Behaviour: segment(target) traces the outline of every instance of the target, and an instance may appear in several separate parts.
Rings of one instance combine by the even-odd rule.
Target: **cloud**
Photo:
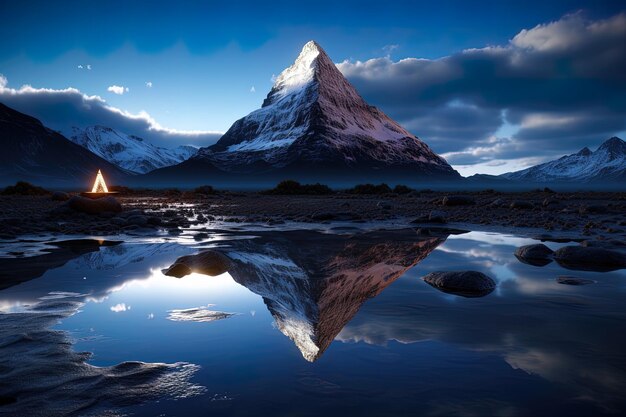
[[[579,12],[552,22],[521,31],[506,45],[469,49],[438,59],[407,58],[395,61],[388,56],[364,61],[345,61],[336,65],[367,100],[378,106],[432,146],[436,151],[457,159],[463,164],[482,163],[491,158],[504,159],[528,158],[537,154],[538,147],[551,156],[574,152],[585,146],[593,147],[626,127],[626,14],[619,14],[603,20],[590,21]],[[501,128],[511,124],[517,128],[509,137],[496,140],[498,146],[491,144]]]
[[[163,127],[149,114],[144,111],[134,114],[109,105],[102,97],[95,95],[89,96],[74,88],[59,89],[37,88],[27,85],[22,86],[18,89],[9,88],[7,78],[0,74],[0,102],[19,111],[37,118],[47,126],[68,135],[72,132],[72,127],[84,128],[88,126],[99,125],[107,126],[121,132],[143,138],[157,145],[170,147],[185,144],[204,146],[215,143],[222,133],[214,131],[186,130],[180,130]]]
[[[110,310],[116,313],[121,312],[127,311],[131,309],[131,307],[129,304],[128,306],[124,303],[119,303],[115,305],[110,307]]]
[[[394,51],[399,48],[399,45],[395,44],[388,44],[390,45],[386,45],[381,48],[384,53],[388,56]]]
[[[89,64],[86,66],[87,70],[91,70],[92,68],[90,64]]]
[[[125,87],[116,85],[112,85],[107,88],[107,91],[111,92],[118,95],[123,95],[124,93],[129,91],[128,87]]]
[[[83,66],[82,65],[78,65],[78,69],[83,69]]]
[[[153,83],[151,81],[147,81],[145,84],[147,88],[151,88],[153,87]]]
[[[253,85],[250,89],[250,93],[255,93],[256,91],[255,87]]]

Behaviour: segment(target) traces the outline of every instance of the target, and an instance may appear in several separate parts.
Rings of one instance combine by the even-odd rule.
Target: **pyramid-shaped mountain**
[[[236,121],[215,145],[201,149],[195,157],[178,165],[158,170],[145,176],[154,180],[187,179],[219,180],[225,177],[246,177],[248,181],[255,179],[279,180],[289,178],[308,181],[390,181],[415,182],[443,179],[457,179],[461,176],[442,158],[433,152],[427,145],[376,108],[367,104],[354,88],[345,78],[325,52],[315,41],[306,44],[293,65],[282,72],[264,101],[261,108]]]

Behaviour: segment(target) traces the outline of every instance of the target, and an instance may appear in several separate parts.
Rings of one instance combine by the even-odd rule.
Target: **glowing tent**
[[[109,192],[107,186],[105,182],[102,174],[100,170],[99,169],[91,192],[94,193],[107,193]]]

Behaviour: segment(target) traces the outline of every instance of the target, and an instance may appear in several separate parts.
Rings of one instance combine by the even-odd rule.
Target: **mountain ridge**
[[[197,152],[197,148],[187,145],[182,145],[172,149],[157,146],[135,135],[129,135],[106,126],[94,125],[84,128],[72,127],[70,132],[64,136],[72,141],[117,166],[128,171],[139,174],[147,173],[155,169],[177,164],[189,158]]]
[[[19,112],[5,105],[0,102],[0,137],[2,137],[3,150],[0,154],[0,180],[4,186],[20,180],[35,182],[42,185],[90,187],[98,170],[102,170],[109,184],[115,184],[128,178],[128,173],[86,149],[72,142],[62,135],[48,128],[39,120],[31,116]]]
[[[510,180],[521,181],[548,182],[593,182],[626,180],[626,142],[615,136],[603,142],[594,152],[587,147],[574,154],[565,155],[560,158],[518,171],[502,174],[498,177]]]

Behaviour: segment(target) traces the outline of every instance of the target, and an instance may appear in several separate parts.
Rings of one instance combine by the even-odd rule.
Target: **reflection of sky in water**
[[[228,273],[215,277],[193,274],[182,279],[164,276],[160,271],[182,255],[194,253],[195,248],[174,243],[126,244],[86,254],[36,279],[0,292],[0,309],[14,312],[55,291],[84,294],[85,306],[55,328],[68,330],[76,341],[74,349],[95,352],[90,362],[101,367],[129,360],[170,363],[184,361],[202,366],[193,382],[207,387],[207,395],[171,402],[166,401],[133,408],[141,415],[317,415],[321,413],[373,415],[390,414],[422,414],[589,415],[618,412],[626,406],[620,395],[626,388],[624,318],[625,272],[598,273],[566,270],[553,263],[541,268],[522,264],[512,255],[516,246],[536,242],[528,239],[490,233],[475,232],[453,236],[376,297],[364,303],[354,318],[342,329],[326,352],[315,363],[306,362],[292,341],[279,332],[263,298],[234,281]],[[486,297],[471,299],[440,293],[419,278],[435,270],[469,270],[483,271],[498,281],[497,291]],[[168,311],[198,307],[239,314],[212,322],[168,321]],[[557,275],[573,275],[598,281],[592,285],[577,287],[557,284]],[[563,244],[547,243],[553,250]]]

